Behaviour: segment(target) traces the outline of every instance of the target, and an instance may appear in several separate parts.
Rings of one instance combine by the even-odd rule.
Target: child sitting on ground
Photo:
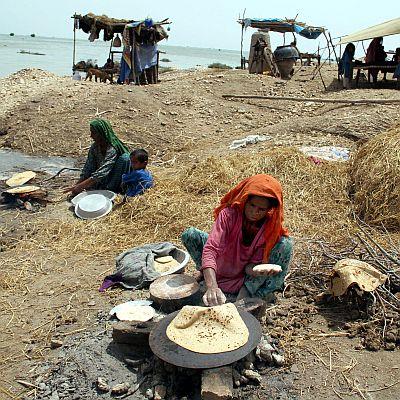
[[[143,192],[153,186],[153,179],[151,174],[146,168],[148,161],[148,154],[146,150],[142,149],[135,149],[130,153],[131,172],[122,175],[122,184],[126,189],[126,195],[131,197],[139,195],[145,193]]]

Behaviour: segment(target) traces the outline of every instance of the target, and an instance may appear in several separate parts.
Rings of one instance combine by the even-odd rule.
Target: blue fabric
[[[157,45],[156,44],[152,45],[139,45],[135,46],[135,69],[136,73],[140,73],[144,70],[156,65],[157,65]]]
[[[151,173],[145,169],[139,170],[134,170],[130,172],[123,175],[122,178],[122,183],[127,185],[127,190],[126,194],[131,197],[133,197],[144,193],[144,191],[152,187],[153,187],[153,179]]]
[[[350,55],[348,51],[344,51],[343,55],[339,61],[338,68],[339,75],[344,75],[345,78],[352,78],[352,72],[353,74],[352,67],[353,56],[351,55]]]
[[[397,66],[393,75],[393,78],[400,78],[400,64],[398,65]]]
[[[274,31],[274,27],[287,30],[289,32],[294,32],[306,38],[310,39],[314,39],[318,38],[320,34],[324,31],[323,28],[312,27],[306,26],[302,26],[295,24],[289,23],[284,20],[275,18],[264,19],[262,18],[247,18],[243,20],[245,28],[250,27],[254,24],[265,23],[267,28],[271,29],[271,31]],[[274,26],[267,27],[268,23],[274,24]]]
[[[118,80],[118,83],[124,83],[126,79],[128,79],[130,75],[131,71],[131,70],[124,58],[125,57],[121,57],[120,68],[120,72]]]

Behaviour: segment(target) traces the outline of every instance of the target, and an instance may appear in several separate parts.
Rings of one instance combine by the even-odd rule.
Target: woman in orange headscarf
[[[283,201],[281,185],[276,179],[269,175],[262,174],[253,176],[242,181],[222,198],[220,206],[216,208],[214,212],[215,222],[209,235],[194,228],[187,229],[182,235],[182,240],[204,278],[207,290],[203,299],[206,305],[211,306],[224,303],[226,299],[225,293],[238,295],[238,298],[253,296],[265,298],[271,293],[281,288],[289,266],[293,245],[287,231],[283,226]],[[266,263],[275,265],[260,271],[255,266]]]

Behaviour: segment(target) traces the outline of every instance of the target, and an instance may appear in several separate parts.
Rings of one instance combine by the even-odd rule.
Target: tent
[[[391,20],[385,22],[362,30],[346,36],[342,37],[338,44],[345,44],[351,42],[355,42],[365,40],[372,39],[376,37],[382,37],[396,34],[400,34],[400,17],[395,19]]]

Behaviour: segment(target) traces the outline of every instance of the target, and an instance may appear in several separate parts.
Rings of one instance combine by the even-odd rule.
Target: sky
[[[381,8],[375,1],[339,0],[332,2],[304,0],[275,2],[264,0],[201,0],[197,1],[159,0],[146,1],[122,0],[1,0],[0,33],[30,34],[34,33],[39,36],[72,38],[72,21],[70,17],[76,12],[82,14],[90,12],[121,18],[140,20],[150,16],[155,20],[161,20],[168,17],[172,21],[169,41],[165,44],[184,46],[240,50],[240,41],[241,29],[237,21],[239,14],[247,17],[274,18],[293,18],[298,14],[297,20],[316,26],[324,26],[330,31],[333,38],[354,32],[399,16],[400,10],[399,0],[386,0]],[[310,40],[298,37],[298,46],[301,51],[315,51],[318,46],[324,47],[326,43],[324,39]],[[385,50],[400,48],[400,35],[384,38]],[[271,33],[272,47],[283,44],[283,34]],[[251,34],[255,30],[249,29],[245,34],[245,48],[248,47]],[[87,38],[86,34],[80,32],[78,38]],[[360,44],[357,52],[363,49]],[[287,42],[292,41],[289,36]]]

